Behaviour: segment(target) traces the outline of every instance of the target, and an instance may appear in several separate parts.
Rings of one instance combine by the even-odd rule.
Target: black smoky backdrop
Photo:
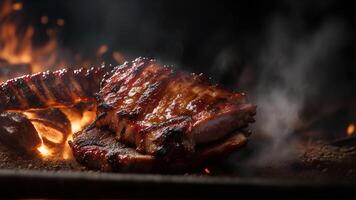
[[[111,55],[113,51],[119,51],[127,61],[139,56],[154,58],[165,64],[170,64],[187,71],[204,73],[210,76],[214,82],[219,83],[234,90],[247,92],[251,101],[258,105],[257,121],[253,128],[255,135],[263,135],[269,137],[270,141],[264,150],[264,154],[257,160],[262,163],[272,159],[281,160],[291,155],[294,138],[313,138],[331,141],[344,136],[347,125],[356,122],[355,99],[356,84],[355,19],[354,15],[356,6],[353,2],[336,0],[296,1],[291,0],[253,1],[192,1],[108,0],[99,1],[89,0],[64,0],[52,1],[39,0],[35,1],[23,1],[27,13],[31,13],[30,20],[36,21],[45,14],[51,19],[64,18],[65,24],[58,34],[60,47],[74,54],[79,52],[82,57],[93,57],[99,46],[105,44],[109,49],[101,58],[100,62],[116,64]]]

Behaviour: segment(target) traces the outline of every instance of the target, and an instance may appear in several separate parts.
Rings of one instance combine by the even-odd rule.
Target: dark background
[[[36,1],[23,1],[27,21],[35,25],[40,32],[49,27],[57,28],[60,48],[64,49],[65,59],[79,53],[83,57],[93,60],[97,63],[103,62],[116,64],[111,56],[113,51],[120,51],[128,61],[139,56],[154,58],[165,64],[171,64],[184,70],[195,72],[203,72],[212,77],[213,81],[237,91],[246,91],[253,102],[261,108],[274,108],[269,110],[259,110],[258,113],[273,113],[277,115],[295,116],[294,112],[304,113],[306,121],[321,113],[340,113],[321,122],[322,125],[339,124],[338,130],[344,130],[347,124],[356,120],[355,101],[356,81],[355,48],[355,4],[349,1],[333,0],[305,0],[297,1],[291,0],[253,1],[209,1],[145,0],[105,0],[101,1],[85,0],[68,0],[52,1],[38,0]],[[107,44],[110,50],[98,59],[95,54],[101,44]],[[49,16],[49,23],[45,26],[41,24],[39,18],[44,15]],[[55,27],[58,18],[62,18],[66,21],[64,27]],[[266,119],[257,117],[258,123],[265,124]],[[294,120],[294,116],[290,121],[286,120],[287,128]],[[37,41],[44,40],[40,33]],[[287,108],[294,107],[291,115]],[[270,114],[264,117],[272,118]]]
[[[191,72],[203,72],[211,77],[212,81],[234,90],[247,92],[251,102],[257,105],[256,123],[250,126],[253,130],[247,151],[254,150],[255,156],[249,156],[248,169],[253,164],[283,163],[295,153],[294,143],[308,141],[312,139],[325,141],[329,143],[347,136],[345,131],[350,124],[356,124],[356,92],[355,3],[349,1],[333,0],[313,0],[231,1],[125,0],[104,0],[100,1],[88,0],[24,1],[23,23],[34,24],[37,32],[34,43],[39,44],[46,42],[46,30],[53,27],[58,33],[60,58],[70,65],[81,65],[72,58],[80,54],[84,60],[90,60],[92,65],[98,65],[102,62],[118,64],[111,56],[114,51],[120,51],[127,61],[139,56],[155,58],[160,62]],[[104,55],[98,57],[96,52],[102,44],[108,45],[109,49]],[[41,16],[49,16],[49,23],[45,25],[40,23]],[[65,24],[62,28],[56,25],[56,19],[64,19]]]
[[[355,5],[347,1],[329,0],[310,1],[306,0],[298,1],[196,1],[168,1],[160,0],[152,1],[128,0],[124,1],[112,0],[95,1],[91,0],[70,0],[52,1],[38,0],[36,1],[24,1],[24,7],[31,15],[33,22],[38,23],[40,16],[45,15],[49,16],[50,22],[48,26],[55,23],[55,19],[60,18],[65,19],[65,26],[61,29],[60,40],[62,46],[90,57],[102,43],[109,45],[109,50],[119,50],[129,59],[140,56],[157,58],[169,64],[174,64],[190,70],[209,73],[220,82],[229,86],[234,85],[239,78],[244,65],[250,65],[258,68],[261,49],[265,47],[267,42],[266,31],[275,17],[286,21],[288,30],[294,38],[306,37],[328,20],[339,20],[348,35],[342,37],[349,37],[349,41],[340,49],[342,56],[336,54],[338,66],[336,73],[340,75],[340,79],[355,79],[355,67],[340,67],[340,65],[354,65],[354,31],[355,27],[354,18]],[[218,56],[224,53],[228,55],[226,61],[219,61]],[[108,56],[105,61],[111,62]],[[226,62],[222,68],[222,62]]]

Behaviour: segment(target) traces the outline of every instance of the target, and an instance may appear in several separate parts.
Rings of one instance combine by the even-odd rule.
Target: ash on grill
[[[301,155],[301,158],[305,167],[310,168],[316,168],[324,172],[335,173],[340,173],[346,175],[354,175],[356,171],[356,160],[355,162],[356,154],[356,148],[353,146],[344,146],[340,147],[336,146],[321,144],[308,144],[305,148],[305,153]]]
[[[346,181],[352,181],[356,180],[356,149],[353,144],[349,145],[339,145],[339,143],[329,143],[317,141],[311,142],[301,142],[295,145],[295,154],[283,162],[279,160],[271,160],[267,163],[262,164],[250,160],[262,149],[261,144],[265,143],[265,139],[259,138],[255,138],[255,141],[251,140],[245,148],[231,156],[222,160],[219,164],[211,165],[205,170],[205,174],[212,175],[246,177],[253,177],[275,179],[286,179],[311,181],[328,181],[336,179]],[[347,138],[346,141],[352,140],[352,138]],[[261,140],[256,142],[256,139]]]
[[[212,165],[200,170],[199,169],[193,173],[197,175],[220,176],[253,177],[281,179],[290,178],[302,180],[314,179],[315,180],[326,180],[336,178],[343,178],[343,180],[356,180],[356,152],[354,147],[336,147],[324,144],[307,144],[299,154],[297,159],[291,163],[287,164],[281,163],[273,163],[269,166],[263,166],[263,167],[243,165],[243,158],[238,165],[222,161],[221,163]],[[89,170],[79,164],[74,159],[66,160],[45,160],[35,156],[26,154],[16,153],[4,146],[0,145],[0,169],[26,169],[52,171],[86,171]],[[233,155],[230,159],[237,159]]]
[[[11,150],[1,145],[0,146],[0,169],[23,169],[46,170],[50,170],[57,171],[62,170],[81,171],[86,169],[73,160],[44,160],[35,156],[24,154],[15,153]]]

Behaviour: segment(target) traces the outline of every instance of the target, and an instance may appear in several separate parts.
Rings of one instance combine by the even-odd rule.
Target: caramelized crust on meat
[[[71,106],[79,102],[91,101],[95,101],[94,94],[99,91],[100,84],[105,74],[112,70],[112,66],[102,66],[104,67],[86,69],[82,68],[75,70],[64,69],[52,72],[49,71],[37,73],[32,75],[27,75],[8,80],[0,85],[0,111],[7,110],[29,110],[45,108]]]
[[[118,140],[127,144],[135,146],[138,151],[142,153],[159,156],[176,155],[194,152],[196,143],[208,143],[222,137],[227,134],[244,127],[249,123],[254,121],[255,106],[248,104],[244,94],[236,93],[223,89],[216,85],[211,85],[203,75],[190,74],[182,72],[175,72],[172,68],[161,65],[153,60],[139,58],[116,69],[111,77],[105,80],[99,93],[98,119],[96,123],[98,127],[107,127],[116,133]]]
[[[104,129],[93,128],[91,129],[86,129],[74,135],[74,140],[70,142],[74,157],[76,158],[78,162],[91,169],[97,169],[103,171],[137,172],[164,173],[178,173],[191,171],[203,166],[206,162],[215,160],[243,146],[246,142],[246,136],[242,133],[238,132],[213,144],[198,148],[196,152],[191,154],[187,154],[181,157],[171,160],[167,160],[157,157],[140,153],[133,148],[117,141],[113,133]]]
[[[74,140],[70,144],[76,159],[86,166],[107,171],[143,171],[188,170],[212,158],[218,158],[242,146],[247,140],[243,130],[249,123],[253,122],[257,107],[249,103],[244,94],[233,92],[211,84],[205,76],[175,71],[171,68],[160,64],[153,60],[139,58],[115,68],[107,67],[72,70],[65,69],[53,72],[44,72],[12,79],[0,85],[0,112],[11,110],[32,110],[48,108],[72,106],[79,102],[92,102],[97,104],[97,118],[93,124],[74,136]],[[10,131],[6,130],[3,135],[8,142],[15,139]]]
[[[114,135],[109,130],[94,129],[88,130],[84,130],[75,134],[74,137],[74,141],[69,142],[71,148],[74,156],[78,162],[89,168],[93,169],[97,169],[103,171],[121,171],[148,172],[152,170],[153,164],[155,160],[153,156],[140,154],[133,149],[124,145],[124,144],[117,142]]]

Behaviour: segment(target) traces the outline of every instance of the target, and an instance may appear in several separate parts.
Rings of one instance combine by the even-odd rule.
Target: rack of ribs
[[[75,158],[84,165],[93,168],[109,171],[165,171],[186,169],[198,166],[211,159],[216,158],[235,150],[247,142],[247,134],[245,130],[249,123],[253,122],[257,107],[247,102],[246,94],[233,92],[216,85],[211,84],[205,76],[176,71],[155,61],[144,58],[139,58],[114,68],[104,68],[76,71],[65,70],[25,76],[3,83],[0,87],[0,110],[15,110],[38,109],[53,107],[69,106],[79,102],[91,101],[97,104],[97,118],[91,125],[74,135],[74,139],[70,143]]]

